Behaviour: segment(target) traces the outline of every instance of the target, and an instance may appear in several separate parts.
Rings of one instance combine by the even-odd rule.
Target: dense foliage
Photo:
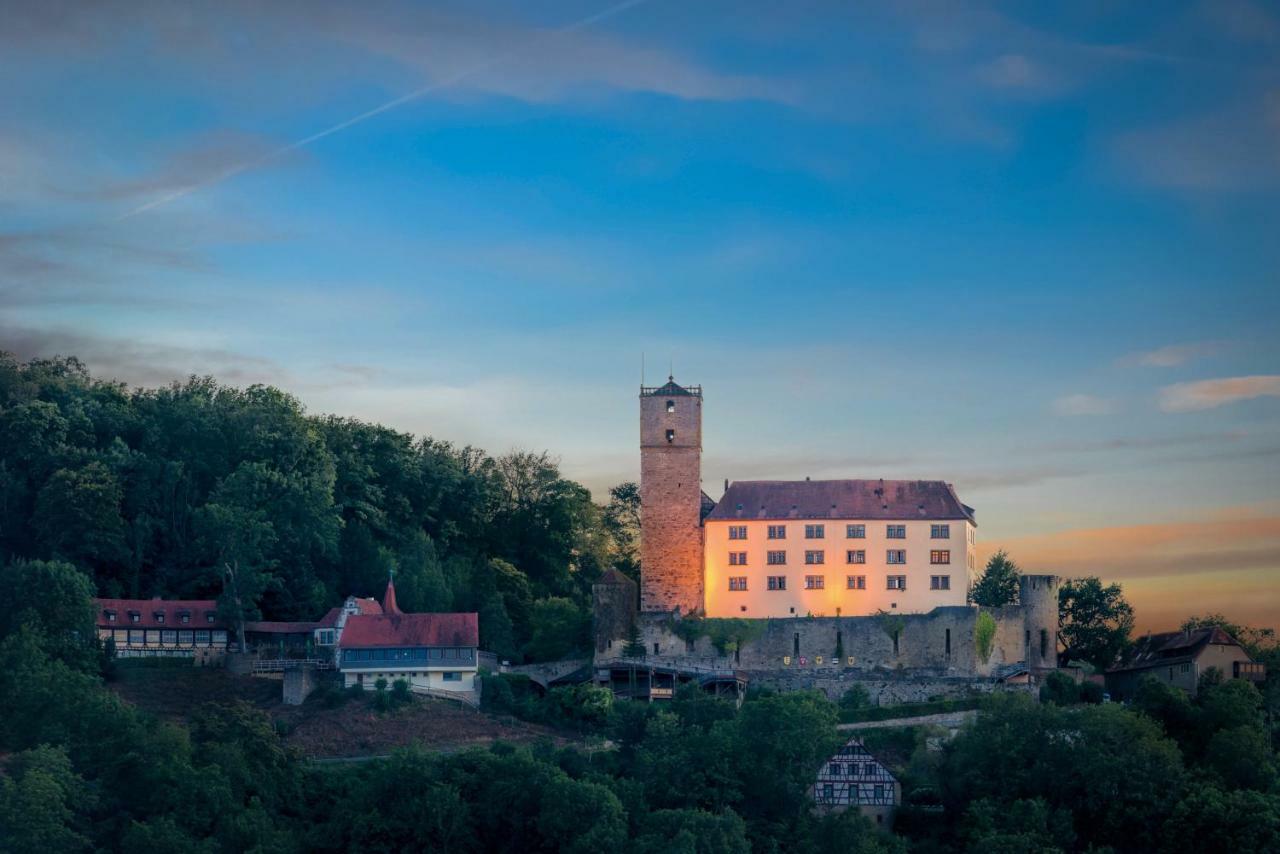
[[[638,495],[633,483],[616,487],[607,506],[595,505],[585,487],[563,478],[548,455],[516,451],[502,457],[349,419],[307,416],[296,399],[272,387],[233,388],[202,377],[161,389],[131,391],[119,384],[96,380],[74,359],[36,360],[23,364],[0,352],[0,564],[17,558],[68,561],[85,573],[100,596],[222,597],[231,570],[249,618],[313,619],[348,595],[380,595],[393,568],[401,606],[410,611],[475,610],[481,613],[482,645],[509,659],[526,652],[547,658],[586,643],[590,585],[610,563],[635,574]],[[534,629],[538,612],[549,618],[538,637]]]
[[[981,574],[974,583],[970,592],[970,601],[975,604],[987,607],[998,607],[1009,604],[1016,604],[1019,596],[1020,570],[1004,549],[1000,549],[990,557]]]

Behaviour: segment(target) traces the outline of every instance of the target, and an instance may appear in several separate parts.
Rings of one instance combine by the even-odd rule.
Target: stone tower
[[[685,614],[703,609],[703,532],[701,522],[702,498],[700,475],[702,394],[700,386],[680,387],[670,376],[665,386],[640,388],[641,483],[641,611],[679,611]]]
[[[1031,669],[1057,667],[1057,632],[1059,612],[1058,588],[1060,578],[1050,575],[1023,575],[1020,579],[1019,601],[1024,617],[1024,659]]]

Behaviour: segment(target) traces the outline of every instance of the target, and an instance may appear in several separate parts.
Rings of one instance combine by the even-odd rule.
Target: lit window
[[[886,532],[887,538],[894,539],[904,539],[906,536],[906,532],[905,525],[887,525]]]
[[[886,562],[891,565],[896,564],[905,564],[906,562],[905,550],[888,550],[886,554]]]
[[[729,526],[729,540],[743,540],[747,539],[747,526],[743,525],[739,526]]]
[[[865,564],[866,561],[865,550],[848,550],[846,554],[848,564]]]
[[[865,524],[851,524],[846,526],[846,537],[849,538],[862,539],[866,537]]]
[[[950,565],[950,550],[931,550],[930,555],[930,563],[936,565]]]
[[[861,575],[851,575],[847,577],[847,589],[856,590],[864,590],[866,586],[866,577]]]
[[[930,580],[930,589],[935,590],[950,590],[950,576],[941,576],[933,575]]]
[[[734,566],[745,566],[747,563],[747,552],[729,552],[729,565]]]
[[[729,577],[729,591],[747,591],[747,577]]]
[[[666,411],[669,413],[675,413],[675,400],[666,400]]]
[[[805,552],[805,565],[820,565],[825,563],[825,552],[818,550],[809,550]]]
[[[892,590],[906,590],[906,576],[900,575],[887,576],[887,589]]]
[[[818,575],[807,575],[805,578],[805,588],[811,590],[820,590],[825,588],[825,580],[824,576]]]
[[[767,589],[771,591],[781,591],[786,590],[786,576],[767,576]]]
[[[947,524],[933,524],[931,527],[931,539],[950,539],[950,526]]]
[[[767,565],[786,565],[786,551],[767,551]]]
[[[821,524],[809,524],[805,526],[805,537],[808,539],[820,539],[824,538],[825,530],[825,526]]]
[[[768,525],[767,535],[768,539],[786,539],[786,525]]]
[[[666,436],[666,441],[669,443],[674,443],[675,433],[674,429],[668,429],[665,434]]]

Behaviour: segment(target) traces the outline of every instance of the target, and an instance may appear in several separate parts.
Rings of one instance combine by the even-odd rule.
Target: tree
[[[30,629],[39,640],[47,654],[83,670],[92,670],[94,663],[95,626],[92,583],[87,576],[69,563],[57,561],[29,561],[17,560],[0,569],[0,640],[16,633],[24,626]]]
[[[645,818],[642,832],[637,838],[633,850],[638,854],[748,854],[751,850],[742,818],[729,808],[719,813],[693,809],[668,809],[654,811]]]
[[[613,851],[621,849],[626,840],[627,833],[626,818],[621,803],[609,789],[596,783],[563,778],[551,783],[542,793],[541,805],[536,819],[538,830],[551,850],[564,851],[570,854],[590,854],[601,851]]]
[[[83,833],[82,820],[77,817],[76,810],[91,806],[89,789],[73,769],[65,748],[43,745],[16,755],[9,760],[7,775],[0,776],[0,843],[5,851],[14,854],[43,854],[81,851],[89,847],[89,841]]]
[[[1111,666],[1128,645],[1134,622],[1133,609],[1123,597],[1120,585],[1114,583],[1105,587],[1097,576],[1066,581],[1059,589],[1059,640],[1064,648],[1062,655],[1064,661],[1085,661],[1101,671]]]
[[[122,488],[115,474],[101,461],[92,461],[80,468],[57,470],[41,490],[37,498],[33,520],[33,526],[48,556],[71,560],[90,571],[104,564],[114,563],[123,557],[124,522],[121,517]]]
[[[566,658],[572,653],[588,649],[590,642],[590,614],[570,599],[561,597],[550,597],[533,602],[531,620],[533,627],[532,637],[526,647],[526,655],[533,661],[550,661]]]
[[[640,497],[639,486],[634,482],[625,482],[610,488],[610,498],[603,511],[603,521],[612,541],[611,560],[613,566],[638,582],[640,567],[639,547],[640,543]]]
[[[1221,730],[1214,734],[1210,739],[1205,752],[1205,764],[1215,772],[1227,787],[1234,789],[1253,789],[1259,791],[1268,791],[1277,781],[1276,761],[1265,734],[1261,727],[1244,725]]]
[[[981,575],[974,585],[970,593],[970,602],[985,607],[998,607],[1009,604],[1015,604],[1018,600],[1021,573],[1016,563],[1010,558],[1004,549],[1000,549],[990,557]]]

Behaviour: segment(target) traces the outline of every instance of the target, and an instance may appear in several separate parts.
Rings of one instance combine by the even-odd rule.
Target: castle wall
[[[641,395],[641,610],[648,612],[680,610],[684,614],[701,611],[703,604],[703,533],[701,522],[700,458],[701,454],[701,396],[692,394],[666,395],[647,393]]]
[[[901,683],[895,690],[915,694],[950,696],[952,691],[970,690],[960,683],[977,678],[991,679],[1010,665],[1026,661],[1033,668],[1055,666],[1057,579],[1050,576],[1027,576],[1023,582],[1023,604],[986,609],[970,606],[941,607],[925,613],[884,616],[774,618],[750,621],[757,635],[737,650],[718,651],[706,635],[687,642],[677,633],[678,621],[665,614],[642,614],[637,618],[648,661],[682,667],[704,667],[747,671],[759,684],[817,687],[835,691],[842,682],[873,680]],[[978,615],[984,611],[993,616],[997,629],[989,658],[981,659],[975,638]],[[615,641],[610,648],[596,653],[597,665],[622,657],[625,644]],[[1046,630],[1047,655],[1041,665],[1039,631]],[[929,688],[903,688],[912,677],[928,681]],[[891,631],[897,629],[897,647]],[[1029,662],[1027,638],[1031,639]]]

